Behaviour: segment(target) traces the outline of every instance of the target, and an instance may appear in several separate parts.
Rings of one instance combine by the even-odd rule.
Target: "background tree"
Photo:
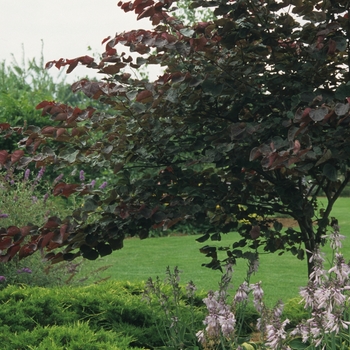
[[[106,194],[73,184],[62,183],[56,186],[55,193],[67,196],[77,191],[87,195],[85,206],[63,221],[53,217],[45,226],[34,233],[29,243],[23,244],[20,253],[22,257],[44,247],[50,250],[65,245],[64,251],[47,255],[54,261],[73,258],[81,254],[87,258],[94,259],[120,248],[125,235],[147,236],[151,228],[159,227],[166,229],[184,220],[209,227],[198,241],[219,240],[222,233],[239,232],[242,238],[230,247],[224,247],[229,261],[245,255],[241,248],[246,246],[254,250],[260,247],[269,252],[290,251],[301,259],[321,243],[328,226],[333,224],[330,218],[332,207],[349,181],[349,94],[349,5],[347,1],[278,1],[242,0],[228,2],[199,0],[191,3],[193,7],[210,7],[217,19],[187,26],[172,15],[174,1],[149,1],[119,2],[123,11],[133,11],[141,18],[149,17],[155,27],[153,31],[135,30],[105,39],[106,49],[99,64],[89,56],[49,62],[46,68],[68,66],[68,74],[80,63],[107,75],[103,82],[91,82],[84,79],[72,85],[73,91],[82,91],[88,96],[112,107],[115,113],[98,112],[93,108],[82,109],[48,101],[43,102],[36,107],[57,122],[57,126],[34,131],[25,130],[23,145],[33,152],[28,146],[34,142],[37,146],[33,155],[24,158],[24,151],[10,154],[2,151],[0,161],[5,168],[33,161],[50,164],[79,164],[114,169],[114,179]],[[128,65],[135,68],[146,64],[157,64],[167,68],[165,73],[152,82],[134,79],[121,70]],[[208,245],[200,250],[212,259],[208,267],[219,268],[221,263],[215,248]],[[275,217],[282,214],[298,221],[299,229],[285,228]],[[23,233],[17,241],[13,239],[4,256],[10,258],[22,243]],[[42,147],[48,138],[57,141],[57,151],[48,153]],[[116,50],[118,44],[123,44],[139,55],[136,59]],[[323,209],[319,207],[317,195],[325,193],[328,202]],[[98,207],[102,209],[94,217],[95,221],[86,223],[86,218]],[[95,131],[104,134],[96,143],[90,136]],[[8,230],[3,229],[2,240],[12,237]],[[308,262],[309,273],[313,262]]]
[[[192,25],[197,22],[207,22],[215,19],[215,15],[211,9],[202,7],[192,6],[191,0],[182,0],[176,2],[174,8],[178,7],[178,10],[175,10],[175,14],[176,18],[186,25]]]
[[[19,63],[14,56],[12,62],[8,64],[4,61],[0,63],[0,128],[5,132],[4,137],[0,137],[0,149],[3,149],[10,153],[19,148],[18,144],[24,136],[21,133],[23,126],[32,130],[46,126],[51,126],[56,123],[42,116],[40,112],[33,107],[44,100],[54,100],[73,105],[77,104],[82,108],[89,106],[92,102],[94,106],[104,108],[96,102],[93,102],[83,93],[74,94],[71,90],[70,86],[61,75],[55,80],[43,67],[45,63],[42,53],[39,62],[34,59],[25,60],[25,53]],[[67,179],[74,180],[70,172],[77,173],[76,178],[78,178],[79,170],[73,164],[72,167],[65,167],[59,171],[64,172],[66,181]],[[52,182],[58,175],[52,166],[46,172],[46,176],[50,176]],[[105,176],[99,171],[98,173],[94,172],[93,177],[88,172],[89,169],[85,169],[86,177],[95,179],[97,177],[103,178]],[[47,141],[46,145],[51,147],[52,141]],[[99,135],[95,135],[96,139]]]
[[[25,61],[24,53],[20,63],[13,57],[12,63],[8,64],[4,61],[0,63],[0,122],[3,129],[6,128],[6,124],[13,127],[18,126],[19,128],[25,125],[33,125],[42,126],[47,125],[48,121],[41,117],[40,113],[33,107],[43,100],[58,100],[67,103],[84,105],[86,98],[83,94],[74,95],[71,90],[69,84],[65,83],[64,78],[55,81],[49,73],[42,68],[45,62],[42,54],[39,63],[34,59]],[[1,148],[12,150],[16,149],[16,141],[20,141],[20,134],[18,138],[1,138]]]

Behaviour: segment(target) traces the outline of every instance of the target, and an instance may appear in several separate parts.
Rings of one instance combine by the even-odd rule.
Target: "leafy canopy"
[[[109,168],[115,171],[107,195],[87,187],[61,183],[56,186],[55,193],[68,196],[75,191],[87,195],[85,206],[64,220],[52,217],[45,226],[33,232],[19,230],[18,237],[3,228],[1,232],[2,241],[12,236],[11,244],[3,249],[3,260],[11,258],[18,247],[22,256],[39,249],[51,250],[64,246],[62,253],[51,252],[46,256],[54,261],[73,258],[81,254],[87,258],[94,259],[120,248],[126,235],[147,237],[151,228],[166,229],[184,220],[207,228],[199,241],[220,240],[221,234],[236,231],[241,235],[241,241],[223,249],[231,261],[246,254],[240,249],[245,246],[255,249],[261,246],[268,252],[289,250],[302,259],[306,249],[311,251],[320,243],[330,221],[331,208],[350,179],[349,166],[350,153],[349,134],[349,6],[348,1],[286,0],[282,1],[238,0],[191,1],[191,8],[209,8],[213,13],[215,20],[186,25],[175,17],[176,1],[134,0],[117,4],[126,12],[134,11],[138,19],[149,18],[155,26],[153,30],[133,30],[104,39],[105,50],[99,62],[88,56],[48,62],[46,68],[68,66],[67,74],[80,64],[99,71],[104,77],[99,83],[82,79],[71,86],[74,91],[80,91],[114,111],[109,113],[93,108],[82,109],[51,101],[43,101],[36,107],[56,122],[56,126],[41,128],[30,126],[23,131],[25,148],[9,154],[0,150],[0,163],[3,167],[24,166],[31,162],[59,167],[84,164],[94,168]],[[135,68],[153,64],[165,67],[165,73],[153,81],[135,79],[123,70],[127,66]],[[208,267],[219,268],[221,262],[215,249],[208,244],[200,250],[212,259]],[[285,228],[275,218],[281,214],[296,219],[300,229]],[[319,211],[317,195],[325,193],[328,203]],[[97,208],[101,209],[93,222],[86,220]],[[120,45],[126,46],[134,55],[130,56],[119,50]],[[52,138],[58,147],[48,149],[45,145]],[[102,135],[99,140],[91,140],[91,135],[97,132]],[[30,237],[28,244],[23,240],[26,233]]]

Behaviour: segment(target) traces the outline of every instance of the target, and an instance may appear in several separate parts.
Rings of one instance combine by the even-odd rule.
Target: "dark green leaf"
[[[345,100],[346,98],[350,96],[350,84],[342,84],[336,89],[335,96],[336,98],[341,101]]]
[[[298,249],[297,257],[299,260],[303,260],[305,255],[305,251],[302,249]]]
[[[109,255],[112,253],[112,249],[110,245],[108,244],[103,243],[99,243],[96,248],[98,252],[101,257]]]
[[[95,260],[99,257],[99,253],[95,250],[94,251],[93,249],[89,251],[82,254],[83,257],[89,260]]]
[[[297,350],[303,350],[309,348],[310,344],[309,342],[304,342],[303,343],[302,338],[296,338],[292,340],[287,344],[292,348],[290,349]]]
[[[210,237],[212,241],[221,241],[221,235],[220,233],[216,233],[212,235],[210,236],[212,237]]]
[[[223,85],[215,81],[211,80],[205,80],[202,84],[202,88],[205,92],[210,94],[215,97],[220,95],[223,90]]]
[[[210,237],[210,235],[208,234],[206,234],[196,239],[197,242],[202,243],[209,239]]]
[[[278,221],[274,221],[273,226],[276,231],[279,232],[282,230],[283,226],[283,225],[282,223]]]
[[[293,255],[297,255],[298,253],[298,249],[296,247],[292,247],[290,250]]]
[[[84,204],[82,208],[83,211],[91,212],[95,211],[98,206],[98,203],[96,201],[91,198],[87,199],[84,203]]]
[[[328,163],[327,163],[323,165],[322,173],[331,181],[336,182],[338,178],[337,170],[332,164]]]

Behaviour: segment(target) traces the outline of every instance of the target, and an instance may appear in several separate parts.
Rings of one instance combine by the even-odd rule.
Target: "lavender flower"
[[[253,303],[255,307],[258,312],[262,312],[263,306],[263,297],[264,293],[262,288],[261,287],[261,282],[257,282],[259,283],[252,284],[251,287],[252,292],[253,296]]]
[[[334,231],[328,237],[330,241],[330,245],[333,250],[337,251],[342,247],[342,243],[341,241],[345,239],[345,236],[340,234],[339,231],[339,226],[337,225],[333,225],[333,227]]]
[[[324,280],[328,279],[327,273],[326,272],[323,267],[324,257],[324,253],[321,253],[319,249],[317,248],[312,254],[311,258],[309,260],[310,262],[314,261],[314,268],[310,275],[310,280],[314,280],[316,284],[320,285],[321,283],[322,285],[322,280]]]
[[[320,346],[324,349],[329,341],[329,337],[333,337],[341,332],[347,333],[349,328],[350,322],[344,319],[348,313],[348,298],[347,293],[350,288],[349,282],[350,266],[345,261],[344,257],[337,251],[341,246],[340,240],[344,238],[339,233],[339,226],[333,225],[334,232],[328,236],[323,236],[323,238],[329,238],[331,247],[335,253],[333,261],[333,265],[327,272],[323,267],[323,258],[317,248],[310,260],[314,262],[314,269],[310,276],[310,280],[307,287],[301,289],[300,293],[305,303],[305,308],[310,310],[311,317],[298,326],[291,334],[293,336],[298,334],[302,336],[303,342],[309,342],[316,347]]]
[[[0,211],[0,218],[7,218],[10,216],[8,214],[2,213]]]
[[[273,310],[275,318],[280,318],[282,314],[284,306],[283,302],[280,299],[275,306]]]
[[[225,302],[225,293],[216,291],[216,292],[209,291],[207,298],[204,298],[203,301],[206,305],[209,312],[209,314],[203,322],[206,327],[205,332],[201,331],[196,334],[198,341],[205,345],[208,339],[213,340],[218,340],[221,334],[227,339],[233,338],[235,327],[236,322],[235,315],[230,311],[229,307]]]
[[[107,182],[106,181],[102,183],[99,187],[101,189],[105,189],[107,185]]]
[[[91,188],[93,188],[95,186],[96,182],[96,180],[92,180],[90,184]]]
[[[81,182],[85,181],[84,171],[82,170],[80,170],[79,177],[79,178]]]
[[[63,177],[65,175],[62,173],[57,177],[55,178],[54,183],[55,184],[59,182],[59,180],[60,182]]]
[[[334,266],[328,271],[329,276],[330,274],[334,273],[338,282],[342,285],[346,285],[349,281],[350,270],[350,266],[346,263],[344,258],[342,254],[336,253],[335,256]]]
[[[41,167],[36,178],[36,181],[38,181],[42,178],[45,171],[45,167]]]
[[[186,289],[188,298],[193,298],[195,295],[195,293],[197,289],[194,283],[192,282],[194,281],[190,281],[186,286]]]
[[[43,201],[45,204],[47,202],[49,195],[47,192],[44,196]]]
[[[26,169],[24,176],[24,179],[26,182],[29,178],[30,173],[30,169]]]
[[[27,267],[26,267],[24,268],[23,268],[19,270],[17,270],[17,273],[20,273],[18,274],[22,273],[26,273],[31,274],[32,272],[32,270]]]
[[[306,287],[301,288],[299,293],[303,299],[302,300],[305,304],[304,308],[314,308],[314,297],[315,291],[317,287],[315,283],[316,282],[311,281],[307,284],[309,285]]]
[[[271,347],[271,349],[280,349],[282,345],[284,340],[286,339],[287,333],[285,329],[286,325],[289,324],[290,321],[287,319],[280,324],[279,323],[271,325],[267,325],[266,328],[267,334],[267,338],[265,344],[265,346]],[[285,347],[286,349],[290,349],[289,347]]]
[[[245,280],[239,287],[234,298],[234,301],[238,303],[243,302],[247,300],[248,300],[248,294],[250,290],[248,283]]]
[[[0,282],[5,282],[6,281],[6,277],[4,276],[0,276]]]
[[[231,338],[232,334],[233,335],[235,328],[236,321],[235,316],[232,312],[226,312],[224,316],[220,317],[219,322],[221,327],[221,331],[224,337],[227,339]]]

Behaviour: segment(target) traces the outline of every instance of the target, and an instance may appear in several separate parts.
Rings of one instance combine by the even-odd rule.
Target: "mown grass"
[[[199,248],[208,243],[200,244],[194,240],[199,236],[172,236],[174,237],[153,238],[142,240],[135,238],[125,240],[123,249],[93,263],[94,268],[105,265],[113,265],[108,269],[101,276],[122,281],[145,281],[150,277],[154,278],[158,276],[164,279],[166,266],[174,267],[178,266],[182,273],[182,283],[192,280],[200,290],[217,289],[221,275],[220,271],[214,271],[200,265],[207,263],[211,260],[199,252]],[[306,260],[299,260],[290,253],[286,252],[282,255],[274,254],[260,254],[260,271],[253,277],[252,282],[261,281],[265,292],[267,304],[271,306],[280,299],[285,301],[298,295],[299,288],[307,284],[307,271]],[[350,236],[350,198],[340,198],[332,215],[338,218],[342,234]],[[235,269],[233,281],[235,289],[243,281],[246,275],[246,261],[238,261]],[[229,245],[239,238],[238,233],[230,233],[222,236],[222,242],[209,242],[210,245],[223,246]],[[350,238],[344,241],[343,252],[346,258],[350,259]],[[330,249],[325,246],[324,251],[331,257]],[[220,257],[225,258],[225,252]]]

